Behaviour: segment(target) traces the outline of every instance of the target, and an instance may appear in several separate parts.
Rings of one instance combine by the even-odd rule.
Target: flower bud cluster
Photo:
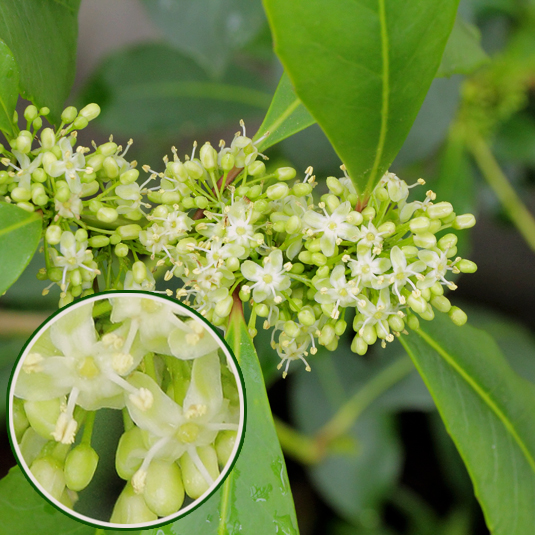
[[[74,508],[79,493],[91,483],[99,462],[99,456],[90,444],[97,411],[104,408],[122,410],[125,428],[114,454],[117,474],[127,482],[116,503],[110,521],[119,524],[147,522],[176,513],[182,506],[186,495],[194,500],[202,496],[212,485],[228,462],[234,449],[240,417],[240,400],[235,376],[228,366],[217,341],[199,319],[178,316],[168,303],[139,294],[120,294],[114,297],[85,304],[72,310],[55,321],[32,345],[25,357],[15,385],[14,422],[18,441],[24,460],[37,480],[48,493],[69,508]]]

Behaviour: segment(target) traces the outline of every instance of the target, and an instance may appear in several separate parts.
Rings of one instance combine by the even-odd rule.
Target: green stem
[[[96,411],[89,411],[86,416],[84,428],[81,443],[86,444],[90,446],[96,413]]]
[[[313,464],[319,462],[323,455],[318,443],[314,438],[301,433],[281,420],[274,416],[274,422],[278,437],[285,454],[304,464]]]
[[[469,147],[482,174],[498,198],[509,217],[534,253],[535,251],[535,219],[522,202],[500,167],[488,145],[480,136],[475,135],[469,141]]]
[[[128,409],[124,408],[123,410],[122,408],[123,422],[125,432],[128,431],[134,427],[134,423],[130,416],[128,412]]]
[[[154,354],[152,353],[147,353],[144,358],[145,369],[145,373],[150,377],[156,382],[158,382],[157,380],[155,367],[154,362]]]
[[[348,432],[365,409],[382,394],[398,382],[407,376],[414,368],[411,360],[408,356],[404,356],[383,369],[353,395],[338,411],[320,430],[317,435],[319,441],[329,443]]]

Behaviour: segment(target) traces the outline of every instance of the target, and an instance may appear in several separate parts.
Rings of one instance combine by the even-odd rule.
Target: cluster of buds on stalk
[[[98,467],[100,455],[91,444],[94,428],[107,423],[98,416],[100,409],[114,409],[123,412],[124,431],[116,447],[115,463],[117,474],[127,482],[115,503],[110,522],[114,524],[136,524],[149,522],[175,514],[180,510],[186,497],[197,500],[211,488],[234,455],[242,411],[237,379],[229,357],[222,352],[223,344],[208,330],[199,318],[184,315],[184,308],[165,299],[144,294],[123,292],[94,298],[67,309],[36,338],[24,355],[14,388],[13,424],[22,459],[44,491],[68,508],[76,510],[77,495],[89,486]],[[92,518],[103,520],[96,511]]]
[[[310,166],[301,178],[292,167],[269,168],[257,147],[260,142],[247,136],[244,124],[228,147],[222,140],[217,150],[208,142],[180,159],[174,146],[160,171],[143,165],[145,176],[139,182],[135,162],[127,163],[121,148],[110,142],[90,150],[74,147],[72,131],[78,118],[68,127],[63,127],[50,140],[27,154],[32,177],[39,170],[50,190],[59,191],[56,179],[64,161],[79,158],[61,180],[69,208],[56,201],[49,206],[45,244],[46,269],[38,276],[62,287],[61,305],[93,291],[91,280],[101,272],[105,288],[154,289],[155,280],[142,260],[148,256],[164,274],[163,283],[178,278],[176,297],[200,312],[213,324],[225,328],[236,296],[249,304],[249,333],[255,337],[259,317],[264,329],[273,329],[271,338],[285,376],[291,361],[301,359],[309,370],[307,356],[316,354],[318,345],[334,351],[351,323],[354,332],[351,349],[362,356],[378,339],[383,346],[410,328],[417,329],[419,319],[432,320],[435,310],[448,314],[456,325],[463,325],[467,316],[443,294],[456,288],[449,274],[475,272],[476,264],[457,255],[457,231],[472,227],[476,223],[473,214],[456,214],[452,205],[428,190],[422,200],[408,200],[411,187],[392,173],[386,173],[367,198],[362,198],[342,165],[343,176],[326,178],[327,192],[317,198],[314,191],[318,183]],[[14,168],[20,152],[7,153],[6,164]],[[18,174],[13,170],[5,174],[13,179]],[[424,186],[422,178],[413,186]]]

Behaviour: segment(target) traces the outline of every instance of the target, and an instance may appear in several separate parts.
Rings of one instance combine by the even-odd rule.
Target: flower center
[[[237,227],[236,230],[236,234],[240,235],[241,236],[245,234],[246,232],[245,228],[241,227]]]
[[[141,303],[141,307],[145,312],[152,313],[156,312],[161,306],[161,304],[152,300],[153,299],[143,299]]]
[[[197,438],[200,430],[198,425],[192,422],[187,422],[179,427],[178,431],[177,431],[176,435],[179,440],[184,443],[190,443],[194,442]]]
[[[337,228],[337,224],[334,222],[330,222],[328,225],[328,229],[332,231],[335,231]]]
[[[375,236],[372,232],[368,232],[366,236],[367,241],[373,242],[375,240]]]
[[[269,284],[273,282],[273,278],[272,275],[268,274],[267,274],[263,276],[263,281],[267,284]]]
[[[78,367],[78,374],[83,377],[90,379],[94,378],[100,374],[100,370],[97,365],[93,357],[85,357]]]
[[[68,161],[65,165],[66,169],[72,169],[74,166],[72,162]]]

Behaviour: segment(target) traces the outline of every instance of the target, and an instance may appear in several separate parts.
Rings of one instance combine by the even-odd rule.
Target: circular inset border
[[[49,317],[32,335],[26,342],[17,359],[9,380],[7,394],[7,423],[9,440],[13,453],[25,476],[31,484],[43,498],[63,513],[76,520],[94,527],[128,531],[160,527],[183,517],[204,504],[220,487],[234,466],[241,450],[245,436],[246,416],[246,398],[245,385],[242,373],[236,358],[227,343],[215,327],[211,324],[200,314],[186,305],[172,298],[145,291],[123,291],[115,290],[97,293],[80,299],[60,309]],[[204,327],[214,338],[225,355],[235,378],[240,401],[240,418],[236,441],[230,458],[216,480],[202,496],[174,514],[150,522],[134,524],[120,524],[102,521],[81,514],[65,506],[43,489],[29,469],[20,450],[16,437],[13,419],[13,401],[16,382],[21,370],[24,359],[31,349],[36,339],[57,320],[66,315],[71,311],[91,301],[98,301],[115,297],[135,296],[135,294],[172,305],[181,316],[185,315],[195,320],[199,320],[203,323]]]

